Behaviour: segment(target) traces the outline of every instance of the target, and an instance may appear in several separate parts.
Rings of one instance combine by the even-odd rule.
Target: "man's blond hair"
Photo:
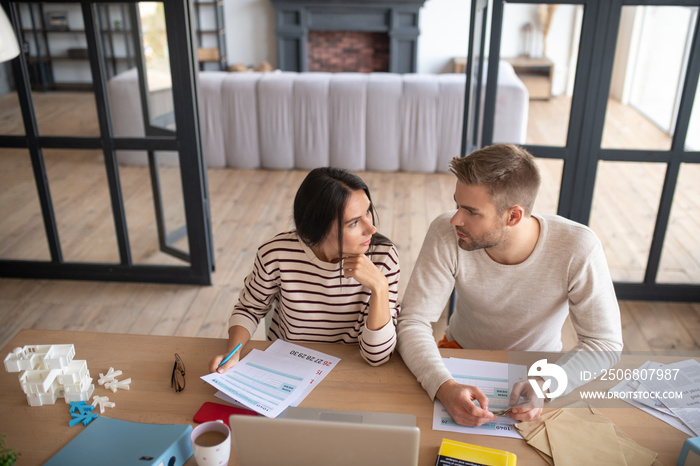
[[[522,206],[527,216],[531,214],[540,184],[540,174],[534,158],[527,150],[512,144],[495,144],[478,150],[465,157],[455,157],[450,162],[450,171],[455,174],[460,182],[470,185],[479,185],[485,187],[499,214],[516,205]]]

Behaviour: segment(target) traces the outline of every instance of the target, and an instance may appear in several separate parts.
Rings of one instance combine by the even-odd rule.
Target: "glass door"
[[[700,238],[692,232],[699,226],[694,219],[700,214],[697,181],[699,175],[698,148],[694,140],[698,130],[695,114],[700,58],[698,39],[698,4],[670,1],[658,6],[638,1],[626,1],[612,8],[608,27],[612,54],[605,61],[605,79],[601,83],[601,117],[594,129],[595,140],[600,141],[589,166],[594,177],[589,224],[604,239],[610,268],[620,294],[642,298],[672,300],[700,300]],[[616,186],[613,192],[606,185]]]
[[[26,37],[49,37],[47,41],[28,46],[11,64],[17,93],[9,94],[7,124],[0,129],[0,157],[8,166],[19,167],[6,181],[3,197],[19,214],[0,222],[0,276],[7,277],[210,284],[213,267],[213,255],[206,173],[199,134],[196,60],[193,52],[191,3],[186,0],[162,2],[111,2],[78,1],[65,3],[13,1],[2,2],[16,31],[28,30]],[[54,79],[36,90],[37,67],[49,66]],[[70,86],[72,93],[45,91]]]
[[[484,118],[483,91],[488,73],[488,62],[485,58],[484,52],[486,43],[488,4],[487,0],[474,0],[471,4],[467,58],[465,65],[466,82],[465,95],[463,135],[460,155],[464,156],[480,147],[482,135],[481,130]]]
[[[483,143],[510,142],[525,146],[536,156],[544,179],[535,209],[544,213],[555,213],[590,226],[601,240],[620,299],[700,300],[700,242],[697,235],[689,233],[699,226],[688,218],[697,218],[700,211],[695,187],[700,162],[697,141],[697,91],[700,69],[697,2],[675,1],[656,6],[643,1],[623,0],[538,1],[513,0],[505,2],[494,1],[490,45],[490,69],[498,68],[499,78],[486,90]],[[514,119],[497,118],[515,107],[509,103],[515,88],[528,92],[524,132],[513,131]],[[489,108],[496,109],[490,118]]]
[[[132,23],[139,26],[133,30],[135,43],[138,44],[136,53],[144,129],[145,136],[173,137],[177,132],[167,36],[163,2],[141,2],[132,6]],[[148,150],[148,158],[160,251],[189,263],[189,256],[183,194],[180,181],[181,171],[177,152]]]
[[[597,1],[584,1],[551,3],[514,0],[507,2],[494,2],[490,49],[492,67],[498,69],[499,76],[487,92],[486,105],[495,107],[495,114],[510,115],[510,118],[494,118],[485,122],[485,128],[491,126],[491,132],[483,135],[485,143],[507,142],[526,146],[536,157],[543,179],[535,208],[537,212],[563,215],[572,218],[573,182],[581,174],[577,162],[577,148],[584,139],[580,127],[587,99],[587,74],[591,71],[596,19],[598,8]],[[522,100],[526,101],[524,112],[519,106]]]

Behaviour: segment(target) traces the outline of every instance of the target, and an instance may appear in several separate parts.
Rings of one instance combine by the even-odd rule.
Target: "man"
[[[562,351],[561,327],[569,315],[579,338],[572,355],[583,350],[595,351],[599,364],[610,367],[615,361],[615,353],[622,350],[620,312],[600,240],[588,227],[554,215],[531,215],[540,182],[539,172],[532,155],[522,148],[509,144],[498,144],[481,149],[464,158],[454,158],[449,166],[457,178],[454,197],[458,210],[441,214],[431,224],[407,287],[398,324],[398,348],[405,362],[431,398],[438,398],[458,425],[479,426],[496,418],[489,410],[487,397],[476,387],[457,384],[444,366],[432,333],[431,323],[438,320],[454,287],[457,295],[456,307],[440,346],[517,351]],[[540,416],[542,401],[531,401],[513,408],[508,415],[520,422]],[[519,383],[512,390],[510,404],[514,406],[530,387],[528,383]],[[560,364],[576,366],[576,357],[560,359]]]

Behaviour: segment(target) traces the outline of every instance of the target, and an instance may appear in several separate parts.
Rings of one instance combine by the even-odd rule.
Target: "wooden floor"
[[[665,174],[665,164],[654,163],[601,161],[598,166],[590,222],[590,226],[602,240],[611,272],[615,282],[643,282]],[[677,283],[700,284],[700,278],[700,209],[700,164],[683,164],[676,189],[657,279],[658,283]],[[618,101],[609,99],[601,147],[611,149],[631,149],[670,150],[671,138],[630,106],[623,105]],[[566,141],[571,98],[559,96],[546,101],[530,101],[526,142],[530,144],[564,146]],[[536,210],[540,212],[555,212],[558,188],[561,181],[562,160],[540,160],[543,177],[542,194],[548,200]]]
[[[65,329],[162,335],[221,337],[226,336],[226,323],[245,276],[250,270],[257,246],[265,239],[291,226],[291,202],[295,191],[306,173],[302,171],[281,171],[210,169],[208,173],[216,263],[211,287],[37,280],[0,279],[0,347],[20,328]],[[101,155],[92,151],[47,151],[45,157],[61,242],[67,261],[117,261],[117,253]],[[454,177],[448,174],[376,173],[359,173],[370,187],[379,215],[379,229],[396,243],[402,262],[400,292],[402,296],[429,223],[438,213],[453,208]],[[30,165],[26,152],[0,148],[0,258],[47,260],[48,253]],[[700,349],[700,303],[620,302],[626,349],[637,351],[692,350]],[[120,167],[132,252],[137,263],[178,263],[158,252],[151,195],[146,168]],[[51,122],[60,122],[67,134],[92,134],[90,119],[73,117],[66,109],[81,109],[84,104],[84,95],[58,94],[59,106],[52,106],[47,95],[37,94],[34,105],[41,106],[39,128],[50,135]],[[541,167],[546,181],[535,210],[552,213],[556,209],[557,161],[543,161]],[[21,134],[21,128],[0,99],[0,125],[15,134]],[[698,259],[691,253],[681,253],[678,259],[689,260],[688,271]],[[623,171],[610,185],[601,187],[622,196],[613,189],[622,180]],[[605,243],[614,246],[619,239],[599,234]],[[626,219],[620,211],[610,211],[607,218]],[[622,210],[631,206],[620,201],[614,204]],[[643,194],[633,191],[635,199]]]

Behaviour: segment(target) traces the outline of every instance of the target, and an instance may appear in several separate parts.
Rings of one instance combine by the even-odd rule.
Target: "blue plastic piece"
[[[680,453],[679,457],[677,461],[677,466],[684,466],[688,453],[692,450],[696,454],[700,456],[700,437],[693,437],[685,440]]]
[[[72,419],[69,422],[69,426],[73,426],[81,422],[86,426],[90,422],[98,417],[98,414],[91,411],[95,408],[95,406],[86,404],[87,403],[83,401],[78,402],[70,402],[70,414]]]
[[[70,402],[70,412],[71,414],[76,412],[77,411],[81,414],[85,414],[91,411],[96,407],[92,405],[88,405],[85,401],[80,401],[78,402]]]
[[[87,413],[83,414],[75,413],[71,413],[72,420],[69,423],[69,427],[81,422],[86,426],[90,422],[98,417],[98,413]]]

